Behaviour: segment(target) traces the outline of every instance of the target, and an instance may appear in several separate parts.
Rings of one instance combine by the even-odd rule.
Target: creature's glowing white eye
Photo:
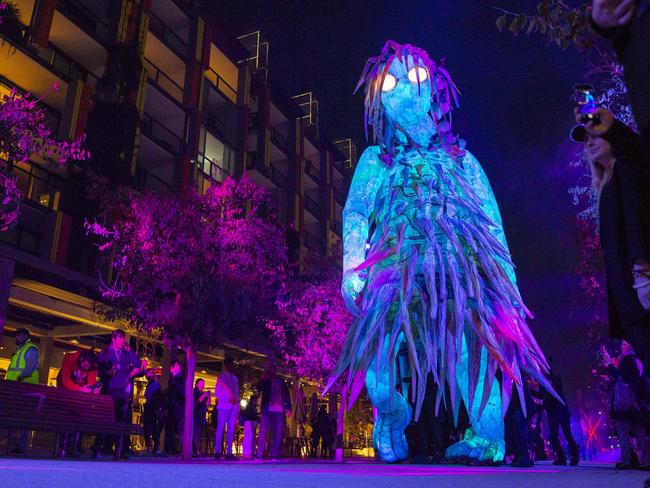
[[[428,78],[428,74],[425,68],[421,67],[415,67],[408,71],[407,77],[411,83],[418,83],[418,76],[419,78],[419,82],[423,82]]]
[[[392,91],[395,87],[397,83],[397,79],[392,75],[389,73],[387,73],[384,78],[384,80],[382,86],[382,90],[383,92],[387,92]]]

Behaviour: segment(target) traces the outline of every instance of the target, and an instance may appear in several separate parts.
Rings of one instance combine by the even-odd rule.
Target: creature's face
[[[424,66],[417,65],[409,55],[404,64],[397,58],[393,60],[385,77],[382,87],[381,101],[387,115],[404,128],[410,127],[430,117],[429,113],[432,105],[432,95],[428,77],[428,73]],[[409,65],[408,71],[405,65]]]

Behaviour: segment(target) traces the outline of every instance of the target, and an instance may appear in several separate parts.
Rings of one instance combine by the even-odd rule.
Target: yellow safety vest
[[[20,346],[12,356],[9,367],[6,374],[5,379],[16,381],[22,373],[25,367],[25,355],[28,350],[34,348],[38,354],[38,348],[33,344],[31,340],[27,340],[22,346]],[[32,372],[32,374],[24,379],[23,382],[37,384],[39,383],[39,377],[38,368]]]

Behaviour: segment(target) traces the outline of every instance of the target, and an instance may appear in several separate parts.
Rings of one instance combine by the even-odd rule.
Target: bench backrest
[[[109,396],[67,390],[60,388],[2,380],[0,384],[0,418],[19,418],[46,419],[50,421],[73,422],[114,422],[115,414],[113,399]]]

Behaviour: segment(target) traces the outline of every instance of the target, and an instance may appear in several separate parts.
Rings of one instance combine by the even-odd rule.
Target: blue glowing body
[[[467,407],[472,425],[461,442],[451,446],[446,453],[449,458],[471,458],[479,461],[500,462],[505,455],[503,417],[514,388],[521,388],[521,370],[525,370],[544,385],[545,360],[525,322],[526,309],[519,295],[496,200],[480,163],[468,152],[444,143],[442,121],[449,108],[441,103],[439,76],[421,50],[407,46],[412,51],[390,58],[378,71],[366,96],[367,109],[371,102],[376,124],[382,124],[380,145],[366,148],[357,166],[343,213],[344,272],[342,291],[348,307],[356,318],[349,331],[335,377],[346,374],[349,386],[358,371],[365,372],[366,387],[377,412],[373,442],[382,459],[391,463],[408,457],[404,430],[412,415],[410,403],[395,389],[400,375],[413,377],[410,389],[417,417],[423,401],[427,375],[431,373],[438,386],[438,406],[448,385],[450,394],[443,400],[457,418],[461,400]],[[501,385],[494,377],[498,368],[503,372]],[[396,362],[398,354],[404,364],[397,371]]]

